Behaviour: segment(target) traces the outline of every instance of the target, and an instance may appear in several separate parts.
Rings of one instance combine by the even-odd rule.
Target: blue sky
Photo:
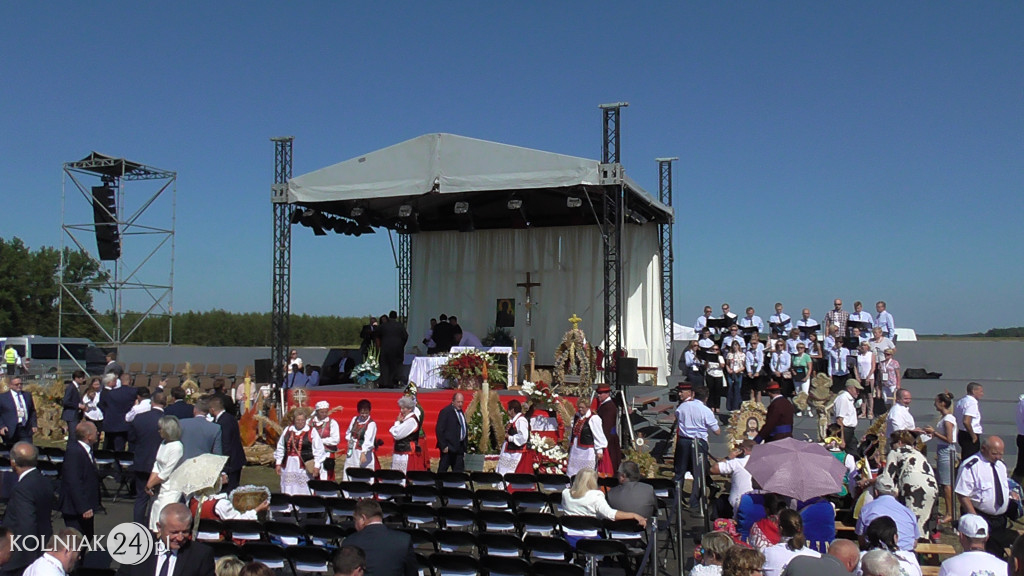
[[[657,191],[656,156],[675,156],[677,320],[690,325],[703,304],[753,305],[766,315],[775,300],[822,315],[834,298],[887,301],[899,324],[926,333],[953,333],[1024,324],[1021,205],[1024,176],[1024,3],[904,2],[436,3],[106,2],[6,3],[0,23],[0,172],[5,180],[2,237],[18,236],[34,247],[60,243],[61,165],[97,150],[178,172],[175,310],[265,311],[270,307],[272,136],[293,135],[296,176],[427,132],[448,132],[591,158],[600,157],[600,103],[624,100],[622,159],[633,179]],[[394,308],[396,275],[387,236],[317,238],[300,226],[294,236],[292,311],[357,315]]]

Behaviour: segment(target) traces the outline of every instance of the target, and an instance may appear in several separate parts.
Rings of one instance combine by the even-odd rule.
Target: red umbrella
[[[745,468],[764,490],[794,498],[803,501],[819,496],[841,492],[846,471],[845,465],[821,445],[789,438],[780,440],[755,446]]]

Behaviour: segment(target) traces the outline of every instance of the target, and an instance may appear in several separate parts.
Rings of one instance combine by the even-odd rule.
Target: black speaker
[[[116,216],[116,201],[114,189],[108,185],[92,187],[95,232],[100,260],[106,261],[111,260],[117,260],[121,254],[121,241]]]
[[[255,377],[255,382],[261,384],[268,384],[273,382],[273,364],[271,359],[255,359],[254,363]]]
[[[620,388],[626,386],[634,386],[638,385],[638,358],[624,357],[617,358],[616,371],[617,384]]]

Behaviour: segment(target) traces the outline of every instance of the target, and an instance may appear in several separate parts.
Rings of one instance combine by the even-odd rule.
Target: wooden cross
[[[531,313],[533,305],[531,292],[531,288],[540,286],[541,283],[531,281],[531,273],[527,271],[526,275],[527,277],[525,282],[517,283],[518,288],[519,287],[525,288],[526,292],[526,301],[525,305],[526,309],[526,325],[532,325],[532,318]]]

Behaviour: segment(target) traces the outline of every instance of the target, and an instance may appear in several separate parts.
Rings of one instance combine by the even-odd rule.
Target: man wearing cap
[[[772,380],[765,390],[770,396],[765,422],[755,439],[757,443],[774,441],[792,437],[794,417],[795,413],[793,404],[782,395],[780,383],[776,380]]]
[[[315,403],[315,411],[310,420],[311,427],[317,431],[321,438],[327,458],[320,470],[320,480],[333,480],[335,468],[335,458],[340,440],[340,428],[337,422],[329,416],[330,406],[328,402],[322,400]]]
[[[855,401],[862,387],[855,379],[848,379],[845,388],[836,398],[833,406],[836,422],[843,429],[843,442],[848,451],[854,451],[857,446],[856,428],[858,423],[857,411]]]
[[[694,387],[688,382],[683,382],[678,386],[680,403],[676,410],[676,421],[675,426],[677,435],[674,455],[675,469],[675,479],[682,482],[687,471],[693,475],[694,487],[691,491],[690,504],[691,508],[696,508],[701,491],[698,487],[702,485],[707,469],[708,433],[721,434],[717,419],[712,411],[703,402],[708,396],[708,389],[702,386]]]
[[[876,498],[863,506],[856,523],[855,532],[859,537],[862,545],[867,545],[865,535],[866,529],[874,519],[883,516],[888,516],[894,521],[897,527],[897,544],[900,550],[913,551],[920,534],[916,515],[907,507],[896,499],[898,492],[891,477],[883,475],[878,478],[874,485]]]
[[[612,397],[610,385],[603,384],[598,387],[596,394],[598,403],[597,414],[601,420],[604,433],[608,444],[604,456],[609,460],[611,465],[610,469],[617,471],[622,458],[621,443],[617,430],[618,420],[618,407]]]
[[[1007,469],[1002,460],[1004,449],[1003,440],[997,436],[989,436],[982,445],[980,452],[963,460],[955,485],[954,491],[958,497],[964,513],[976,514],[985,519],[990,530],[990,540],[985,549],[999,558],[1004,556],[1003,549],[1011,543],[1007,539],[1007,522],[1006,513],[1010,499],[1016,499],[1017,495],[1010,492],[1007,480]]]
[[[990,537],[989,527],[984,518],[973,514],[964,514],[960,519],[958,526],[959,540],[963,552],[942,562],[938,576],[980,576],[1009,574],[1006,562],[987,552],[987,542]]]
[[[966,459],[979,451],[980,443],[980,436],[983,432],[979,403],[984,396],[984,389],[982,385],[972,381],[966,388],[966,395],[958,400],[954,406],[954,416],[957,423],[957,443],[960,447],[962,459]]]
[[[583,469],[588,468],[597,470],[597,464],[601,459],[609,443],[605,435],[601,417],[591,412],[589,403],[581,399],[577,404],[577,410],[573,420],[570,441],[570,449],[567,464],[567,475],[571,477]]]

